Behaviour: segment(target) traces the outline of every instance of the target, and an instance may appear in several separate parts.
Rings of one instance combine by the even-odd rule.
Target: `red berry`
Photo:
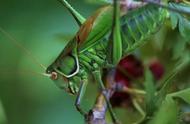
[[[122,84],[127,87],[130,87],[131,80],[130,77],[135,78],[137,78],[143,76],[143,66],[140,60],[138,60],[135,56],[131,55],[129,55],[120,60],[120,61],[116,68],[115,78],[115,82],[118,83]],[[110,100],[112,105],[115,107],[120,106],[126,106],[129,102],[130,104],[130,95],[125,93],[115,92],[111,98]]]
[[[116,84],[117,83],[122,84],[127,87],[130,87],[131,81],[135,80],[136,78],[143,77],[144,75],[144,69],[141,61],[138,59],[133,55],[129,55],[120,60],[119,64],[117,65],[114,79]],[[127,106],[130,102],[131,104],[130,95],[128,94],[119,92],[115,92],[111,98],[110,99],[111,103],[113,106],[114,107],[120,107]],[[157,81],[158,80],[163,76],[164,72],[164,68],[162,64],[157,60],[153,60],[155,61],[152,61],[149,67],[149,68],[153,74],[153,75]]]
[[[125,93],[115,92],[110,99],[110,101],[113,107],[123,107],[127,106],[130,102],[130,95]]]
[[[120,70],[118,71],[122,72],[122,70],[126,72],[128,74],[134,78],[137,78],[143,76],[143,70],[144,72],[142,62],[133,55],[129,55],[127,56],[122,59],[121,60],[118,65],[117,70]]]
[[[151,62],[149,66],[149,68],[153,74],[154,78],[157,80],[161,79],[164,73],[164,68],[162,64],[157,60],[155,60]]]

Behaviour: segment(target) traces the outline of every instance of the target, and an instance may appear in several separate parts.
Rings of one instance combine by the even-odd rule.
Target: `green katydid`
[[[120,10],[119,2],[115,1],[114,8],[112,5],[108,5],[98,10],[91,16],[86,20],[76,11],[68,4],[66,0],[60,0],[61,3],[66,6],[77,21],[77,23],[81,26],[78,32],[75,36],[68,44],[53,63],[48,67],[46,72],[51,75],[52,79],[56,82],[61,82],[59,87],[64,89],[68,92],[78,95],[76,102],[76,107],[82,114],[86,114],[80,107],[80,102],[85,92],[86,87],[88,82],[88,73],[94,76],[97,82],[99,82],[102,90],[106,90],[101,79],[101,69],[104,68],[114,67],[118,62],[121,58],[138,47],[144,44],[145,39],[157,30],[163,23],[167,16],[167,9],[162,9],[167,7],[164,5],[160,4],[160,1],[152,2],[147,0],[146,2],[128,0],[130,1],[124,1],[125,7],[127,8],[127,12],[119,12]],[[81,84],[78,92],[78,87],[75,82],[76,77],[80,78]],[[175,11],[175,8],[168,8],[170,9]],[[160,6],[161,7],[155,6],[155,4]],[[107,35],[109,38],[105,38]]]
[[[145,2],[128,0],[124,1],[123,5],[127,8],[125,12],[120,10],[119,2],[114,1],[114,7],[110,4],[102,8],[97,11],[90,17],[86,20],[75,10],[69,5],[66,0],[60,0],[60,2],[66,6],[76,20],[80,27],[78,32],[73,39],[69,42],[65,48],[54,62],[47,68],[46,73],[50,75],[53,80],[58,84],[60,88],[64,89],[68,92],[72,94],[77,94],[76,107],[82,114],[86,114],[80,107],[80,102],[85,92],[86,87],[88,82],[88,74],[92,74],[95,78],[98,83],[100,83],[102,90],[106,90],[101,79],[101,69],[104,68],[114,67],[122,57],[126,55],[131,51],[144,44],[145,39],[155,32],[158,27],[163,23],[167,16],[167,9],[162,9],[167,7],[163,5],[161,7],[160,1],[153,2],[145,0]],[[75,82],[79,80],[80,78],[81,84],[79,90]],[[109,99],[107,101],[109,107]]]

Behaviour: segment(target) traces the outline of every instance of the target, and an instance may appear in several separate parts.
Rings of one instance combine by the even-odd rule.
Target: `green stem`
[[[143,90],[136,89],[124,87],[123,89],[123,93],[124,92],[131,94],[135,94],[144,95],[147,93]]]

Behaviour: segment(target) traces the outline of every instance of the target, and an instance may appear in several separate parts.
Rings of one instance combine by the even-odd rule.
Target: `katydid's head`
[[[48,67],[46,71],[47,74],[50,74],[50,78],[56,83],[56,85],[62,89],[63,89],[67,92],[72,93],[70,94],[75,94],[79,91],[78,90],[77,86],[75,86],[73,79],[75,75],[79,72],[79,67],[78,58],[72,54],[68,54],[63,56],[61,55],[57,58],[55,62]]]
[[[36,64],[40,66],[42,69],[46,70],[46,74],[34,72],[34,74],[39,74],[44,76],[49,77],[53,80],[54,80],[57,85],[62,89],[63,89],[72,94],[76,94],[78,92],[78,88],[76,84],[72,82],[75,82],[73,76],[78,73],[79,67],[77,53],[76,55],[76,47],[74,47],[75,49],[70,49],[70,47],[70,46],[65,49],[53,64],[52,64],[46,69],[46,66],[45,66],[39,62],[37,58],[27,49],[21,44],[10,34],[0,27],[0,32],[4,34],[6,37],[10,39],[10,41],[22,50],[29,56],[30,56],[32,61]],[[71,42],[70,44],[72,48],[73,43]],[[69,48],[70,50],[69,52]]]

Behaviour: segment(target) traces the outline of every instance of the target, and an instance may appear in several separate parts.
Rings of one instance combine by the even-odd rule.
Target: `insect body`
[[[49,66],[47,70],[47,73],[55,72],[59,74],[56,76],[62,76],[71,80],[73,80],[72,78],[77,75],[83,73],[86,73],[83,71],[90,71],[91,68],[92,70],[92,62],[95,61],[99,64],[97,65],[101,65],[105,63],[105,58],[100,57],[96,55],[95,49],[97,45],[99,39],[105,36],[108,31],[111,27],[111,23],[104,24],[102,25],[97,25],[107,18],[109,19],[105,21],[105,22],[109,21],[110,17],[112,14],[110,13],[111,7],[102,8],[103,11],[98,12],[86,21],[81,27],[79,31],[75,37],[70,41],[66,47],[61,53],[54,63]],[[76,91],[70,90],[71,93],[77,93]],[[109,11],[106,14],[105,11]],[[99,30],[104,29],[104,31]],[[99,20],[95,19],[99,18]],[[99,31],[97,32],[98,29]]]
[[[93,75],[96,80],[100,85],[103,91],[105,88],[101,79],[101,69],[115,66],[120,59],[124,56],[138,47],[145,43],[145,39],[155,32],[163,23],[167,16],[167,10],[156,6],[151,4],[146,4],[142,3],[141,6],[136,6],[136,1],[133,6],[138,8],[129,8],[132,10],[127,10],[127,12],[121,14],[119,13],[120,9],[116,1],[116,7],[109,5],[102,8],[97,11],[90,17],[84,22],[79,20],[76,22],[80,22],[81,27],[75,36],[68,44],[53,63],[48,67],[46,72],[51,75],[52,79],[57,83],[60,88],[64,89],[68,92],[72,94],[77,94],[76,107],[82,114],[86,114],[80,107],[80,103],[85,91],[88,81],[88,75]],[[115,34],[114,31],[115,31],[114,26],[116,27],[119,26],[121,30]],[[62,3],[67,5],[66,0],[61,0]],[[113,42],[114,36],[120,40],[114,41]],[[78,81],[81,85],[78,89]],[[107,100],[107,101],[109,105],[109,100]],[[74,17],[77,18],[77,16]]]
[[[122,40],[123,48],[124,53],[127,53],[133,50],[144,43],[145,39],[147,39],[152,34],[156,32],[162,25],[167,16],[167,12],[165,9],[159,8],[155,6],[150,5],[146,5],[146,6],[140,8],[136,10],[135,11],[123,16],[121,19],[122,36]]]
[[[109,45],[109,39],[106,39],[105,36],[110,34],[110,31],[112,26],[113,10],[113,6],[109,5],[100,9],[93,15],[86,20],[79,30],[75,37],[72,39],[54,62],[54,63],[49,66],[46,73],[51,73],[53,72],[59,74],[56,76],[66,77],[64,78],[71,79],[76,75],[82,73],[88,72],[92,72],[93,68],[93,64],[97,64],[98,68],[102,68],[114,63],[109,63],[107,60],[109,56],[108,56],[107,52],[112,52],[112,50],[108,49]],[[166,10],[150,5],[146,5],[139,8],[131,11],[121,16],[121,20],[122,42],[122,52],[123,50],[122,56],[125,56],[128,52],[133,50],[142,44],[145,39],[151,34],[155,32],[155,31],[163,22],[166,16]],[[77,92],[70,91],[72,93]]]
[[[101,70],[104,68],[114,67],[122,57],[126,56],[130,52],[145,43],[145,39],[155,32],[163,23],[167,16],[167,10],[151,4],[140,2],[129,1],[132,3],[126,5],[127,11],[121,12],[120,14],[120,7],[118,2],[114,1],[114,8],[112,5],[108,5],[102,8],[97,11],[91,16],[86,20],[69,5],[66,0],[60,0],[69,10],[74,17],[77,21],[80,26],[79,30],[73,39],[70,40],[70,41],[64,49],[51,65],[47,68],[46,73],[51,75],[51,77],[59,87],[72,94],[77,94],[76,106],[80,113],[84,115],[86,114],[80,107],[80,103],[85,91],[88,81],[88,75],[93,75],[96,80],[100,85],[103,91],[105,90],[101,75]],[[109,105],[109,100],[107,100],[108,108],[112,111]],[[114,117],[113,113],[111,117]],[[80,83],[80,86],[77,84]]]

